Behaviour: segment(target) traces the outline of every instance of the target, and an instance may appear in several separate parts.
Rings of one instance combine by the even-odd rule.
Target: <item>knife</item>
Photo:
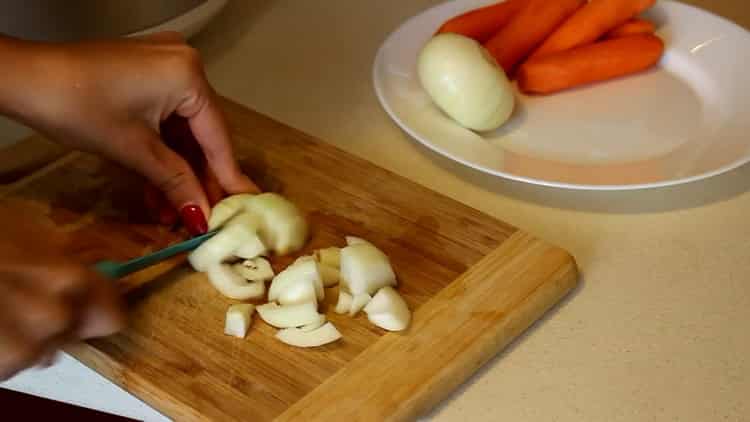
[[[165,260],[177,254],[193,250],[217,233],[218,229],[207,233],[173,245],[153,253],[125,262],[119,262],[108,260],[100,261],[94,265],[94,269],[103,275],[110,278],[117,279],[122,278],[128,275]]]

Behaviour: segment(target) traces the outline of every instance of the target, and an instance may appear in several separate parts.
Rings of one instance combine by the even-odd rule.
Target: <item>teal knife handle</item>
[[[166,248],[150,254],[122,263],[111,261],[101,261],[95,264],[94,268],[103,275],[110,278],[118,279],[163,261],[180,253],[190,251],[196,248],[206,240],[216,234],[215,230],[202,235],[170,246]]]

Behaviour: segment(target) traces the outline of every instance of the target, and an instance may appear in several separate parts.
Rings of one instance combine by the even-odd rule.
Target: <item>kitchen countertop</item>
[[[582,270],[582,285],[575,293],[488,365],[427,417],[436,421],[462,420],[629,421],[634,420],[737,421],[750,419],[750,228],[750,166],[701,182],[665,189],[629,192],[577,192],[525,185],[480,174],[431,153],[400,131],[380,108],[372,88],[371,71],[374,54],[386,35],[405,19],[441,1],[433,0],[328,0],[322,3],[285,0],[234,0],[216,22],[194,40],[206,63],[208,76],[220,93],[404,176],[566,248],[574,254]],[[30,370],[3,384],[7,387],[146,420],[162,420],[159,414],[67,356],[47,370]],[[745,0],[686,0],[750,27],[750,11]]]

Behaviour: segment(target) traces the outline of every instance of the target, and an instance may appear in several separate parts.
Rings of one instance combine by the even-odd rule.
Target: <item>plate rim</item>
[[[392,121],[414,140],[435,153],[479,172],[514,181],[539,186],[584,191],[625,191],[651,189],[655,189],[687,184],[715,177],[730,172],[750,163],[750,154],[742,158],[713,170],[691,176],[656,182],[627,184],[603,184],[599,185],[571,183],[541,179],[514,174],[492,169],[452,154],[424,139],[397,116],[386,99],[382,85],[378,82],[386,47],[400,30],[427,12],[453,2],[452,0],[447,0],[420,12],[408,18],[391,31],[379,46],[374,59],[371,73],[374,90],[380,104]],[[658,0],[658,5],[669,5],[669,7],[683,7],[689,9],[696,13],[710,15],[728,25],[749,34],[748,29],[722,16],[696,6],[673,0]]]

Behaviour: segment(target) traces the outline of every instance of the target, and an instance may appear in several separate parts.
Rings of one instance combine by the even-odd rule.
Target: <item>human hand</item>
[[[50,358],[61,346],[78,340],[109,335],[119,330],[124,324],[124,315],[112,282],[103,278],[96,273],[64,256],[62,239],[34,224],[23,221],[23,216],[0,209],[0,220],[13,223],[0,226],[0,380],[7,379],[19,371]]]
[[[172,205],[183,212],[183,216],[205,221],[210,211],[210,204],[200,180],[185,158],[164,144],[160,136],[160,126],[171,114],[185,118],[206,159],[209,169],[203,179],[211,179],[228,193],[254,192],[259,190],[240,170],[234,158],[227,128],[215,100],[215,94],[206,80],[198,53],[176,33],[161,33],[146,37],[129,39],[65,44],[18,43],[19,61],[28,64],[27,70],[4,101],[11,106],[10,113],[49,137],[74,148],[100,154],[139,172],[164,193]],[[188,229],[195,233],[200,232],[193,224],[188,224]]]

